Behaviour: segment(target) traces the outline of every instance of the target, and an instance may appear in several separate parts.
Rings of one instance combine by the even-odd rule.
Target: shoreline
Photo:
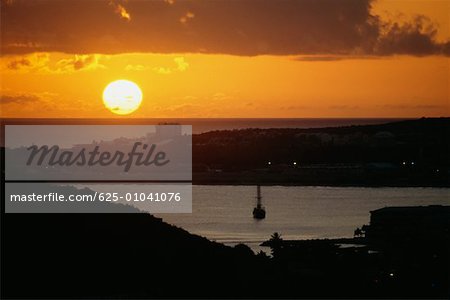
[[[245,182],[225,181],[197,181],[194,179],[191,185],[216,186],[253,186],[257,185],[264,186],[275,186],[298,187],[324,187],[361,188],[440,188],[445,189],[450,188],[450,184],[407,184],[409,183],[401,184],[380,184],[358,183],[312,183],[290,182],[280,182],[276,181],[270,182],[246,181]]]

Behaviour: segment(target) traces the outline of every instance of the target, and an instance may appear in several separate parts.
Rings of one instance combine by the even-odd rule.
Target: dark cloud
[[[433,54],[443,54],[450,55],[450,42],[444,43],[437,43],[436,40],[437,29],[436,28],[429,19],[423,16],[417,16],[414,20],[408,23],[401,25],[395,22],[391,23],[383,24],[387,32],[386,34],[381,35],[374,48],[374,52],[380,55],[401,54],[410,54],[419,56]]]
[[[4,7],[9,6],[13,4],[14,0],[0,0],[0,7]]]
[[[17,0],[1,9],[2,54],[27,53],[37,51],[58,51],[72,53],[103,53],[148,52],[164,53],[185,52],[220,53],[238,55],[257,55],[261,54],[288,55],[376,55],[409,54],[415,55],[450,54],[449,43],[441,44],[435,41],[436,31],[422,16],[405,24],[385,23],[370,13],[372,0],[260,0],[256,1],[242,0],[197,0],[172,1],[158,0],[148,1],[128,0],[122,5],[129,17],[126,22],[111,10],[111,1],[65,0],[34,1],[30,0]]]
[[[318,55],[320,56],[302,56],[295,58],[295,60],[300,61],[308,62],[323,61],[336,61],[348,59],[347,56],[322,56]]]
[[[373,59],[377,58],[376,56],[372,55],[354,55],[348,54],[350,55],[320,55],[304,56],[300,56],[293,59],[297,61],[308,62],[315,62],[319,61],[320,62],[337,61],[353,59]]]

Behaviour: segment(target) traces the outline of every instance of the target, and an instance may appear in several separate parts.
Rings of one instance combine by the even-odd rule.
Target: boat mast
[[[257,185],[257,198],[256,196],[257,202],[257,208],[261,208],[262,204],[261,188],[260,185]]]

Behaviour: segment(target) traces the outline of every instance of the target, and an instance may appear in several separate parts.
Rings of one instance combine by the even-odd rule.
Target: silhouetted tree
[[[280,256],[280,252],[282,248],[283,239],[282,238],[280,233],[276,232],[272,234],[270,239],[269,241],[270,243],[271,253],[274,258],[278,258]]]
[[[268,258],[267,253],[261,250],[257,253],[257,257],[260,258],[264,259]]]
[[[362,229],[358,228],[356,228],[354,232],[354,235],[355,237],[359,237],[363,236],[363,232]]]

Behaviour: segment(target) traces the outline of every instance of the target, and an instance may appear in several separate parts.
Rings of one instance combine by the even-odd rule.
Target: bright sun
[[[138,85],[133,82],[126,80],[119,80],[111,82],[107,85],[103,92],[103,101],[105,106],[112,112],[116,114],[123,115],[129,114],[133,112],[140,106],[142,99],[142,93]]]

